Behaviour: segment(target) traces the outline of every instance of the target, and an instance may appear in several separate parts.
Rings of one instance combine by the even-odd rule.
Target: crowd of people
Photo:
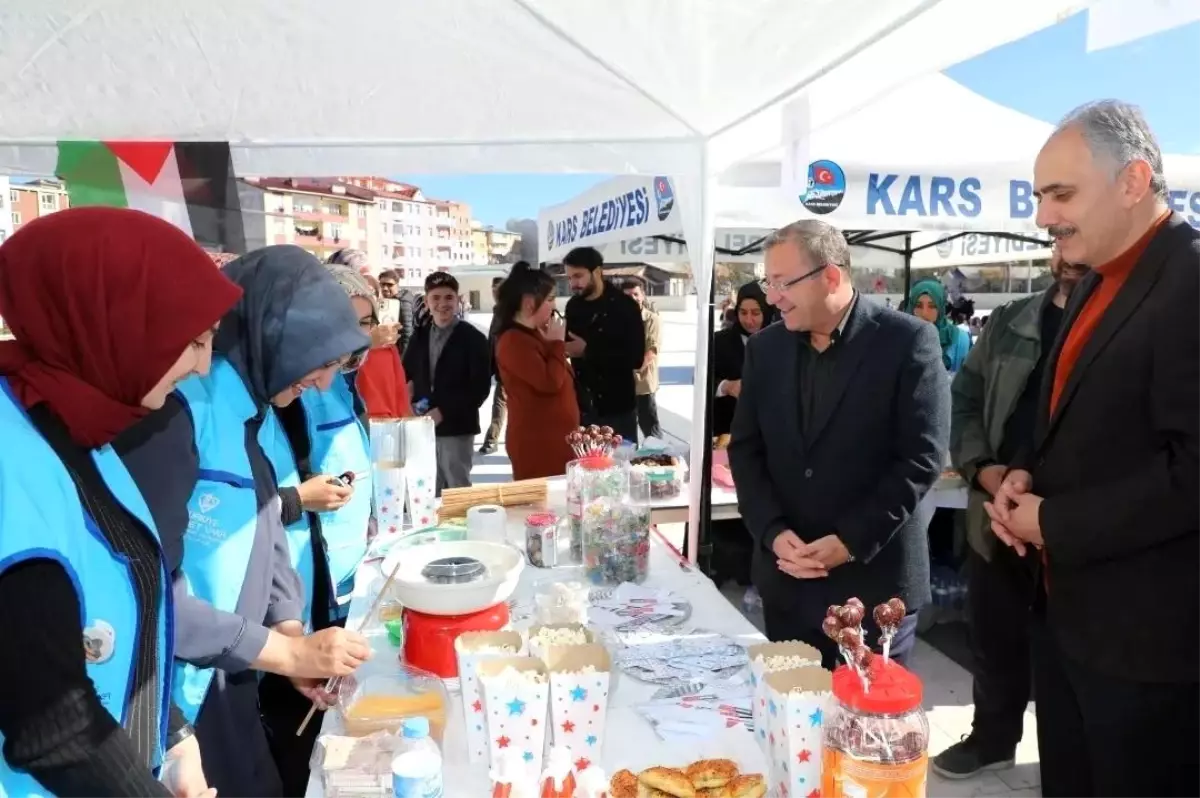
[[[344,628],[350,593],[373,530],[369,419],[427,415],[436,425],[439,489],[468,484],[481,408],[492,394],[495,446],[507,411],[505,441],[516,479],[560,475],[573,456],[564,437],[581,424],[608,425],[631,442],[660,433],[655,398],[661,327],[641,281],[611,282],[596,249],[576,248],[563,261],[572,297],[558,314],[555,276],[524,262],[495,284],[496,313],[487,334],[467,321],[455,277],[434,272],[417,298],[385,271],[373,285],[362,252],[341,251],[324,264],[297,246],[269,246],[220,264],[171,223],[130,209],[75,208],[30,222],[0,247],[0,309],[15,338],[0,343],[0,674],[9,691],[0,706],[0,794],[234,796],[303,795],[318,721],[297,734],[310,707],[327,708],[326,678],[351,674],[372,655],[366,639]],[[936,771],[959,779],[1012,763],[1027,700],[1035,695],[1044,795],[1197,795],[1200,685],[1200,333],[1188,321],[1200,296],[1200,234],[1167,208],[1160,150],[1137,109],[1109,101],[1073,112],[1036,157],[1037,221],[1056,239],[1052,289],[997,309],[973,349],[936,282],[917,282],[900,312],[857,294],[846,237],[823,220],[798,221],[765,241],[765,279],[738,289],[732,322],[714,340],[714,433],[727,434],[749,559],[745,576],[761,593],[768,637],[812,643],[830,668],[839,655],[820,627],[827,606],[857,595],[869,606],[899,596],[909,610],[890,646],[901,664],[912,655],[918,612],[929,600],[929,491],[949,461],[969,483],[970,614],[976,663],[974,732],[935,758]]]

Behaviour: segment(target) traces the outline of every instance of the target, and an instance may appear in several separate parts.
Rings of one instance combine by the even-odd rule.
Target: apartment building
[[[17,184],[11,184],[5,194],[8,198],[9,207],[5,215],[11,224],[10,232],[14,232],[26,223],[40,217],[69,207],[69,199],[65,187],[60,181],[49,179],[40,179]]]
[[[247,178],[247,183],[262,190],[266,217],[266,240],[268,244],[293,244],[301,247],[323,260],[341,248],[354,248],[369,253],[378,252],[380,235],[378,215],[373,194],[369,191],[335,181],[325,181],[309,178],[265,178]]]
[[[14,207],[19,198],[18,194],[10,189],[8,176],[0,176],[0,245],[14,232]]]
[[[497,229],[490,225],[486,226],[476,220],[472,225],[472,250],[473,262],[477,265],[511,263],[519,259],[516,255],[522,236],[515,232]]]

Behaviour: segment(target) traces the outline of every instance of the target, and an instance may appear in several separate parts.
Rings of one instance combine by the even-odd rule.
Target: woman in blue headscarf
[[[301,481],[295,458],[275,412],[311,389],[326,390],[360,359],[369,342],[344,290],[315,257],[295,246],[271,246],[234,260],[221,271],[244,291],[241,300],[222,320],[215,338],[211,373],[183,382],[171,403],[117,446],[166,536],[174,532],[177,659],[175,701],[196,727],[209,782],[221,796],[270,796],[284,794],[259,710],[259,670],[288,677],[308,698],[318,698],[321,679],[353,672],[371,653],[363,637],[335,626],[306,635],[305,608],[309,592],[295,566],[313,555],[305,513],[338,509],[351,500],[353,488],[332,484],[328,474]]]
[[[943,355],[943,364],[951,374],[956,373],[962,365],[966,358],[971,346],[970,336],[966,331],[956,326],[947,316],[946,292],[941,283],[934,279],[925,279],[914,284],[909,293],[907,307],[912,314],[932,324],[937,328]]]

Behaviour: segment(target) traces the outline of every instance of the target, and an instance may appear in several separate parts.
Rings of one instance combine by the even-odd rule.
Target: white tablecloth
[[[674,750],[656,736],[649,725],[631,707],[648,700],[658,687],[621,674],[611,695],[602,764],[609,774],[622,767],[641,768],[653,761],[664,763],[687,763],[697,758],[695,750]],[[690,625],[727,635],[743,643],[760,642],[764,638],[721,594],[710,580],[693,567],[684,571],[674,551],[656,534],[650,548],[650,576],[645,585],[670,590],[691,602],[693,609]],[[453,693],[443,747],[446,796],[461,798],[487,796],[489,783],[486,765],[471,765],[467,756],[463,715],[460,694]],[[357,589],[351,607],[349,627],[355,628],[370,598],[367,594],[370,584],[379,578],[378,565],[367,564],[360,570]],[[563,580],[570,571],[525,567],[516,596],[532,595],[540,584]],[[509,539],[523,547],[524,515],[520,507],[509,509]],[[371,667],[380,667],[380,658],[396,657],[397,652],[380,637]],[[306,795],[310,798],[323,798],[323,788],[318,774],[314,772]],[[339,724],[334,712],[329,712],[324,719],[323,733],[337,733]],[[553,504],[562,502],[561,483],[552,486],[550,500]]]

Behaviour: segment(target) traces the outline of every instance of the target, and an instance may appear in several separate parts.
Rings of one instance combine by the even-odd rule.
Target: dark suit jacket
[[[403,361],[405,372],[413,386],[412,399],[414,404],[422,398],[430,399],[430,407],[441,410],[443,420],[436,428],[437,437],[472,435],[480,433],[479,409],[486,400],[491,389],[492,368],[489,342],[486,336],[469,321],[461,320],[456,323],[438,359],[435,374],[430,374],[429,342],[432,324],[421,325],[417,328]]]
[[[949,382],[935,326],[859,297],[844,329],[834,373],[828,418],[815,419],[810,441],[803,438],[797,368],[798,347],[807,345],[803,337],[776,323],[751,338],[746,346],[741,392],[734,418],[729,456],[743,518],[756,541],[753,577],[765,602],[790,605],[798,625],[818,629],[827,606],[857,595],[869,607],[898,595],[914,611],[930,599],[927,529],[933,509],[920,503],[941,473],[948,445],[950,408]],[[778,570],[771,545],[784,529],[791,529],[805,542],[836,533],[857,560],[833,569],[826,579],[798,580]]]
[[[743,341],[741,327],[732,327],[717,332],[714,336],[712,344],[713,358],[713,380],[714,386],[725,380],[741,380],[745,345]],[[713,426],[712,433],[714,437],[729,433],[737,403],[737,398],[730,396],[714,398],[713,409]]]
[[[1039,517],[1049,565],[1048,618],[1065,653],[1111,676],[1154,682],[1195,682],[1200,674],[1200,472],[1200,340],[1195,313],[1200,303],[1200,235],[1177,213],[1157,233],[1098,324],[1072,370],[1053,418],[1048,415],[1052,377],[1068,330],[1101,278],[1090,273],[1075,291],[1046,369],[1033,452],[1016,466],[1031,467],[1034,493],[1044,498]]]

